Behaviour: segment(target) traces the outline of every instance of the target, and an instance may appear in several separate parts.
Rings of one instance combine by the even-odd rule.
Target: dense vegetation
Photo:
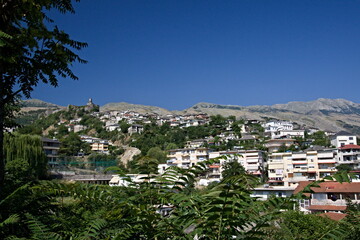
[[[266,201],[258,201],[250,195],[253,187],[258,184],[257,179],[251,175],[247,175],[240,165],[235,168],[230,161],[225,173],[225,177],[220,183],[214,184],[204,189],[198,189],[194,187],[194,181],[206,171],[206,165],[212,162],[207,162],[188,170],[172,168],[165,175],[158,177],[156,181],[146,181],[140,184],[133,183],[128,187],[117,187],[90,185],[75,183],[65,183],[53,181],[27,182],[0,201],[0,238],[5,239],[195,239],[348,239],[355,239],[359,231],[359,206],[355,204],[349,206],[348,217],[338,222],[316,215],[305,215],[295,210],[296,201],[289,199],[274,197]],[[160,210],[167,210],[161,214]]]

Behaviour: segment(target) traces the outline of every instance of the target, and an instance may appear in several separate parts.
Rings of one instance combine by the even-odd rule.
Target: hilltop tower
[[[99,110],[99,105],[94,104],[92,98],[89,98],[89,99],[86,106],[85,107],[85,111],[94,112],[98,112]]]

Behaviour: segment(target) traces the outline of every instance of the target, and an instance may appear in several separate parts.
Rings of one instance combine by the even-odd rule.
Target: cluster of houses
[[[356,136],[345,132],[340,132],[332,136],[331,141],[333,148],[311,149],[299,152],[278,152],[275,150],[270,153],[259,150],[243,150],[239,149],[224,151],[213,151],[209,148],[202,147],[201,141],[189,141],[185,148],[168,150],[167,163],[158,165],[158,173],[163,175],[169,167],[175,166],[186,169],[206,160],[213,159],[219,159],[214,163],[208,165],[208,170],[206,174],[200,178],[197,184],[205,186],[213,182],[219,182],[222,177],[223,166],[227,161],[234,160],[238,161],[244,168],[249,173],[259,177],[267,176],[267,183],[260,187],[254,189],[253,196],[262,199],[266,199],[274,195],[280,197],[288,197],[301,191],[308,184],[312,181],[320,180],[326,176],[334,174],[337,170],[336,167],[342,164],[346,164],[356,174],[360,173],[360,147],[357,143]],[[354,202],[360,202],[360,183],[355,180],[350,183],[342,184],[335,182],[325,182],[320,184],[320,188],[313,188],[314,193],[308,194],[311,198],[300,203],[301,210],[309,212],[322,212],[333,218],[343,218],[346,207],[346,198]],[[113,179],[112,185],[121,185],[120,182]]]
[[[344,132],[335,133],[327,132],[331,140],[331,148],[311,146],[305,151],[295,151],[279,152],[280,148],[284,146],[288,147],[294,144],[297,138],[305,138],[305,130],[295,128],[293,123],[286,121],[269,121],[260,125],[264,128],[264,134],[270,138],[264,145],[269,151],[264,151],[256,149],[250,150],[245,150],[240,147],[225,151],[214,151],[209,146],[219,144],[213,137],[188,141],[185,148],[169,150],[166,163],[158,165],[158,174],[164,174],[168,168],[175,166],[186,169],[206,160],[217,159],[214,163],[208,165],[208,172],[198,180],[198,186],[205,186],[211,183],[220,181],[222,177],[223,167],[226,162],[232,160],[238,161],[248,173],[268,181],[262,186],[254,189],[253,196],[262,199],[266,199],[273,195],[280,197],[288,197],[301,191],[309,182],[321,179],[337,172],[337,165],[347,165],[355,173],[360,173],[360,145],[358,145],[356,135]],[[96,112],[91,113],[104,122],[107,131],[120,130],[119,122],[124,121],[129,124],[128,133],[136,133],[140,134],[144,131],[143,124],[154,123],[161,125],[168,122],[171,127],[183,127],[198,126],[209,122],[209,117],[205,114],[173,115],[161,116],[154,114],[142,114],[132,111],[111,111],[102,113]],[[319,188],[313,188],[314,192],[309,195],[310,199],[300,203],[301,210],[311,212],[323,212],[334,218],[341,218],[346,208],[346,198],[354,202],[360,202],[360,182],[354,181],[350,183],[322,182]],[[231,121],[229,127],[222,133],[215,137],[224,143],[230,140],[247,141],[257,141],[257,136],[249,134],[245,125],[241,126],[242,137],[236,134],[231,129]],[[82,141],[89,143],[92,151],[104,153],[108,153],[111,142],[103,139],[82,135]],[[60,144],[57,140],[43,138],[44,149],[48,157],[50,164],[56,162],[57,154]],[[81,118],[71,120],[68,125],[68,131],[80,132],[86,128],[80,124]],[[111,186],[126,185],[126,181],[115,175],[110,181]],[[142,181],[142,176],[130,175],[131,179]],[[307,133],[313,133],[316,129],[306,129]],[[88,107],[93,103],[89,100]]]
[[[96,116],[105,124],[107,131],[112,131],[120,129],[119,121],[124,121],[130,125],[128,131],[130,134],[135,133],[142,133],[143,129],[143,124],[148,124],[155,123],[160,126],[167,123],[172,127],[179,127],[183,128],[186,127],[203,125],[209,122],[209,115],[201,113],[197,114],[177,115],[173,115],[171,114],[163,116],[154,113],[150,114],[143,114],[133,111],[106,111],[108,112],[94,113],[92,114]]]

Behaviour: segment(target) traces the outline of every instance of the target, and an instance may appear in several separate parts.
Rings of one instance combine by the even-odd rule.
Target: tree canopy
[[[79,78],[72,72],[71,67],[75,62],[86,63],[86,61],[78,56],[73,50],[80,50],[88,45],[86,43],[72,40],[68,34],[55,25],[53,20],[48,15],[50,10],[54,9],[62,13],[74,13],[74,9],[71,0],[1,0],[0,3],[0,149],[3,149],[3,132],[5,128],[11,126],[12,122],[10,121],[13,116],[20,97],[30,98],[31,93],[38,84],[40,82],[54,86],[58,86],[58,79],[68,77],[75,80]],[[0,150],[0,186],[3,182],[4,178],[4,159],[3,152]]]

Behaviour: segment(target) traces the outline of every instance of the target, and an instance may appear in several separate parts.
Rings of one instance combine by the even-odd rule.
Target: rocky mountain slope
[[[108,103],[103,106],[100,107],[100,111],[133,111],[144,114],[147,113],[155,113],[161,115],[173,114],[172,113],[172,112],[163,108],[158,107],[154,106],[148,106],[144,105],[132,104],[124,102],[119,102],[121,103]]]
[[[188,109],[183,111],[187,113],[202,112],[212,115],[215,114],[220,114],[226,116],[233,115],[240,118],[251,119],[260,119],[271,118],[294,121],[301,125],[305,125],[309,127],[314,127],[322,130],[337,131],[344,130],[353,132],[360,135],[360,104],[343,99],[325,99],[321,98],[317,100],[306,102],[290,102],[286,104],[277,104],[270,106],[250,106],[246,107],[233,105],[222,105],[206,103],[199,103]]]

